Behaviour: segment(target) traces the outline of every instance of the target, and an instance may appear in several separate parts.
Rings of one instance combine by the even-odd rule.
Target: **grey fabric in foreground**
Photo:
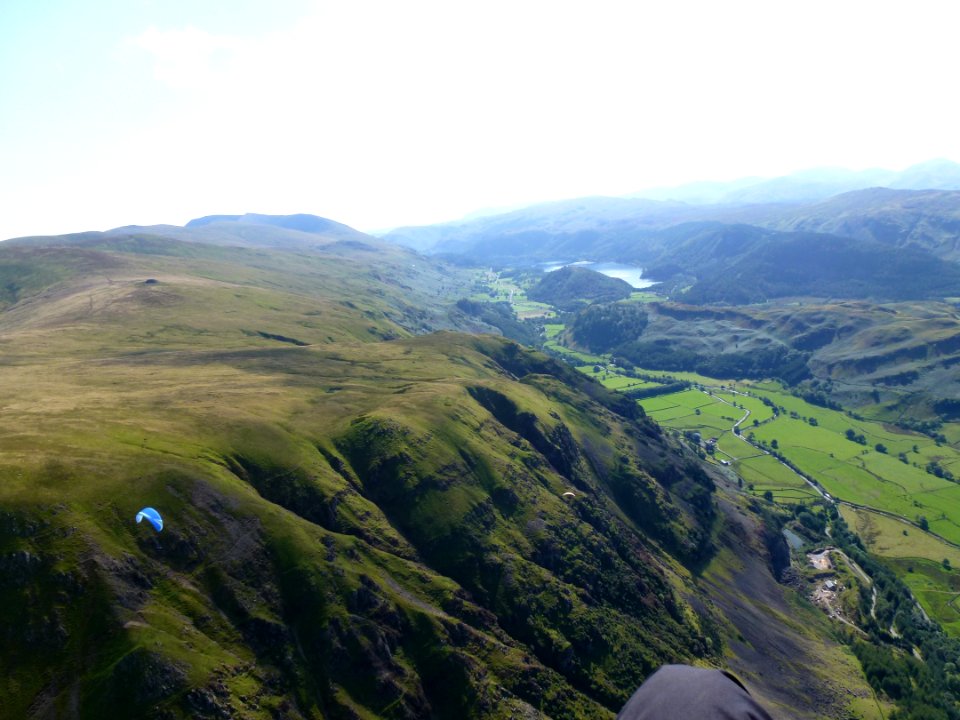
[[[719,670],[706,669],[683,665],[668,665],[662,667],[645,681],[630,699],[617,716],[617,720],[773,720],[771,716],[752,698],[740,682],[731,675]]]

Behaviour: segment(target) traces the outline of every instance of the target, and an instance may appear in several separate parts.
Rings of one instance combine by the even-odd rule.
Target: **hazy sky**
[[[956,90],[958,2],[757,1],[482,0],[0,0],[0,237],[159,223],[183,224],[192,217],[218,213],[316,213],[366,230],[453,219],[478,209],[593,194],[623,194],[684,181],[777,175],[821,165],[899,169],[932,158],[960,159],[960,97]]]

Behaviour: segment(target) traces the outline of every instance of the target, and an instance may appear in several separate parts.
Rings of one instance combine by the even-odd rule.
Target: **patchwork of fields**
[[[933,463],[946,471],[960,470],[960,453],[951,445],[937,443],[930,437],[874,421],[853,418],[844,412],[816,406],[766,384],[738,383],[736,392],[724,381],[695,376],[691,380],[703,386],[639,400],[646,413],[663,426],[683,432],[698,432],[703,440],[717,439],[715,459],[728,461],[758,494],[771,489],[776,499],[785,501],[818,495],[802,477],[768,453],[774,450],[821,486],[835,499],[899,515],[913,522],[925,517],[934,533],[960,545],[960,484],[927,471]],[[612,368],[594,372],[595,363],[577,366],[611,389],[624,390],[656,387],[656,382],[628,377]],[[664,382],[684,379],[679,373],[661,377]],[[604,358],[578,355],[582,359],[602,363]],[[637,371],[646,378],[656,373]],[[738,424],[741,437],[732,430]],[[846,437],[852,431],[856,441]]]
[[[777,503],[814,502],[821,494],[800,475],[771,453],[775,451],[842,503],[841,510],[849,525],[856,530],[870,550],[879,556],[907,583],[927,614],[938,621],[946,631],[960,637],[960,569],[960,536],[960,485],[926,470],[933,462],[946,471],[959,466],[960,455],[955,447],[878,422],[856,419],[840,411],[815,406],[769,385],[739,384],[740,392],[718,389],[729,384],[716,381],[699,389],[690,389],[639,401],[647,413],[663,426],[683,432],[699,432],[702,439],[717,438],[713,459],[731,464],[749,492],[758,495],[770,494]],[[740,421],[740,437],[732,429]],[[927,526],[931,532],[924,532],[917,524]],[[878,511],[854,508],[851,504]],[[847,439],[851,429],[855,440]]]

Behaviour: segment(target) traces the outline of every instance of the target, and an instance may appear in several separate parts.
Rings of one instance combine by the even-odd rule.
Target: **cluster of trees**
[[[617,354],[625,357],[632,362],[647,369],[673,371],[690,371],[714,377],[735,377],[752,379],[777,378],[788,384],[796,384],[811,374],[807,366],[808,354],[800,353],[785,346],[778,346],[745,352],[701,354],[664,342],[632,341],[617,348]]]
[[[798,394],[800,398],[811,404],[830,409],[841,411],[842,409],[841,405],[830,399],[826,392],[810,389],[812,390],[803,391]]]
[[[897,421],[896,425],[907,430],[911,430],[928,436],[940,443],[946,443],[947,439],[943,434],[938,431],[942,429],[942,422],[935,420],[919,420],[908,418],[902,418]]]
[[[868,681],[876,689],[882,692],[895,701],[909,705],[896,717],[933,719],[940,718],[946,720],[950,717],[944,708],[938,708],[923,700],[915,698],[915,687],[924,687],[932,689],[934,683],[929,671],[922,662],[909,655],[899,654],[887,648],[870,644],[862,641],[858,641],[853,644],[853,649],[861,664]]]
[[[802,525],[815,533],[822,535],[825,530],[827,522],[827,516],[822,511],[818,512],[814,512],[802,503],[797,503],[793,509],[794,516]]]
[[[953,421],[960,420],[960,400],[951,398],[940,400],[934,403],[933,410],[947,421]]]
[[[576,315],[570,326],[571,336],[576,343],[596,353],[603,353],[640,337],[648,323],[648,316],[641,305],[634,303],[593,304]]]
[[[690,387],[690,383],[683,381],[674,382],[650,387],[629,389],[622,393],[631,399],[638,400],[646,399],[661,395],[684,391]]]
[[[845,432],[845,437],[850,441],[866,446],[867,442],[865,435],[862,433],[858,434],[854,429],[848,428]]]
[[[539,328],[531,323],[518,320],[510,304],[506,302],[481,302],[462,299],[455,304],[458,310],[486,324],[498,328],[504,336],[525,345],[535,345],[539,340]]]
[[[926,464],[926,472],[940,478],[952,481],[955,479],[953,473],[949,470],[941,466],[938,461],[934,460]]]

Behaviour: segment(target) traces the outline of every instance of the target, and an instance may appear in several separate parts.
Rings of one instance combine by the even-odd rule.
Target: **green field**
[[[731,401],[735,401],[745,409],[750,411],[750,416],[745,424],[744,429],[746,429],[751,425],[753,420],[760,422],[766,422],[774,417],[773,409],[756,397],[740,393],[734,395],[730,393],[721,393],[721,396]]]
[[[730,461],[758,456],[763,454],[762,452],[731,432],[727,432],[718,437],[717,454],[719,458],[726,459]]]
[[[552,340],[558,336],[563,330],[565,326],[560,323],[546,323],[544,326],[544,332],[547,340]]]
[[[514,298],[512,304],[514,310],[519,320],[534,318],[554,318],[556,314],[551,305],[540,302],[525,299],[519,300]]]
[[[669,372],[653,370],[646,370],[638,367],[636,371],[653,376],[662,376],[666,382],[668,379],[684,381],[706,386],[715,389],[722,387],[735,388],[743,386],[733,380],[720,380],[699,374],[694,372],[674,371]]]
[[[877,513],[841,505],[840,511],[848,525],[857,532],[869,550],[883,557],[898,558],[924,558],[938,562],[946,558],[956,567],[960,569],[960,549],[949,544],[934,535],[896,519]]]
[[[626,301],[631,302],[645,303],[662,301],[665,299],[664,296],[648,291],[634,291]]]
[[[632,378],[614,371],[606,370],[599,372],[594,372],[593,368],[597,365],[579,365],[577,369],[599,381],[608,389],[621,391],[624,390],[639,389],[651,387],[656,387],[660,384],[636,378]]]
[[[684,391],[642,400],[640,403],[646,413],[664,426],[684,430],[700,431],[705,437],[718,437],[729,429],[744,412],[720,400],[699,390],[691,389]]]
[[[666,408],[678,407],[687,408],[692,414],[695,409],[720,402],[716,399],[696,389],[690,389],[684,391],[642,400],[641,404],[648,413],[652,414]]]
[[[775,500],[779,502],[806,502],[818,499],[819,494],[794,472],[771,455],[760,455],[738,461],[732,465],[748,486],[753,484],[753,494],[762,494],[768,490],[772,492]]]
[[[550,340],[544,343],[544,349],[553,352],[561,357],[575,361],[581,365],[589,365],[591,369],[594,364],[605,364],[609,359],[599,355],[572,350],[561,345],[554,340]]]
[[[504,277],[499,273],[491,271],[481,271],[472,275],[477,292],[470,295],[469,299],[479,301],[509,302],[519,320],[542,318],[549,319],[556,317],[556,312],[552,305],[528,299],[526,289],[529,283],[523,279]],[[554,334],[561,331],[563,326],[559,325]],[[548,334],[548,338],[553,336]]]

